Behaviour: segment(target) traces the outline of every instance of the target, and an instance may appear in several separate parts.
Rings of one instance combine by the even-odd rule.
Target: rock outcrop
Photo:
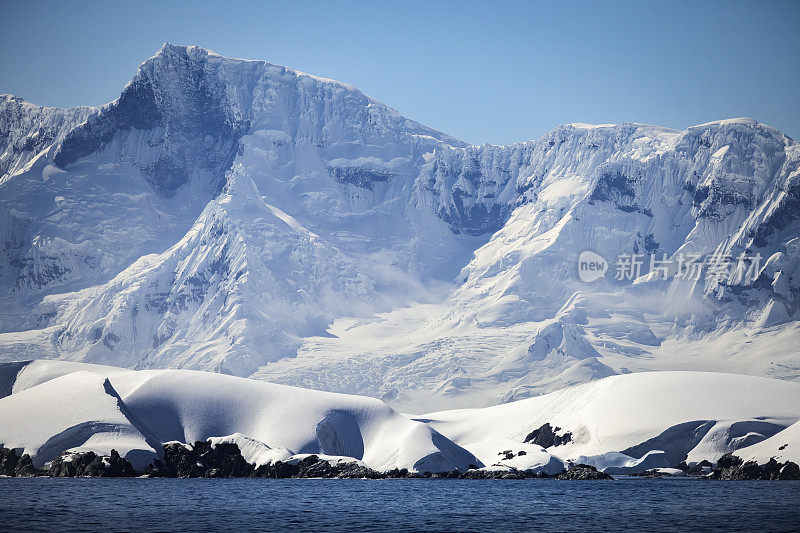
[[[721,480],[800,480],[800,467],[795,463],[791,461],[780,463],[773,458],[763,466],[759,466],[754,460],[745,462],[739,457],[729,453],[719,458],[716,468],[704,479]]]
[[[12,477],[29,477],[39,475],[39,470],[35,468],[29,455],[25,454],[18,456],[15,450],[6,448],[0,447],[0,475]]]
[[[526,436],[524,442],[538,445],[544,448],[548,448],[552,446],[557,446],[568,443],[572,440],[572,432],[566,432],[562,435],[557,435],[561,428],[557,427],[553,428],[549,423],[545,423],[539,428],[533,431]]]
[[[597,470],[594,466],[583,464],[570,464],[568,470],[554,477],[557,479],[568,480],[612,480],[613,478],[608,474]]]
[[[47,465],[46,470],[49,477],[136,477],[138,474],[127,459],[121,457],[117,451],[112,449],[109,456],[100,456],[91,451],[81,452],[64,452]]]

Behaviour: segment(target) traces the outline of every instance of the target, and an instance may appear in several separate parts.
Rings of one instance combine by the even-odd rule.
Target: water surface
[[[800,531],[800,482],[714,482],[692,479],[649,479],[623,478],[613,481],[501,480],[436,480],[180,479],[102,479],[0,478],[0,531],[128,531],[277,530],[294,529],[304,531],[582,531]]]

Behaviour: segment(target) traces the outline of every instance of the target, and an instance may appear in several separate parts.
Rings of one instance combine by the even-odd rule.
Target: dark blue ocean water
[[[800,531],[800,482],[712,482],[690,479],[622,479],[604,482],[577,482],[549,480],[412,480],[126,479],[0,479],[0,531],[161,531],[250,530],[357,531],[667,531]]]

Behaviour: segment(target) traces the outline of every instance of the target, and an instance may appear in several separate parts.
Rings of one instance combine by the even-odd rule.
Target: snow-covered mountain
[[[167,45],[144,64],[116,101],[97,109],[47,110],[4,95],[0,108],[0,299],[0,359],[49,357],[137,368],[202,369],[333,391],[379,396],[401,408],[421,412],[437,407],[486,405],[531,396],[607,376],[647,370],[713,370],[800,380],[800,145],[782,133],[750,119],[725,120],[678,131],[638,124],[562,126],[538,140],[507,146],[471,146],[409,120],[352,87],[263,62],[228,59],[199,48]],[[590,283],[579,279],[579,256],[589,250],[606,275]],[[622,270],[632,256],[642,269]]]

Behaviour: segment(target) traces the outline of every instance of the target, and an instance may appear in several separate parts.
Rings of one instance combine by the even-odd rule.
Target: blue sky
[[[636,121],[678,128],[723,118],[750,116],[800,138],[800,1],[768,2],[460,2],[431,1],[373,2],[31,2],[0,0],[0,92],[16,94],[37,104],[65,106],[101,104],[114,99],[139,65],[165,42],[202,45],[226,56],[261,59],[349,83],[415,120],[473,143],[503,144],[535,138],[563,122],[599,123]]]

